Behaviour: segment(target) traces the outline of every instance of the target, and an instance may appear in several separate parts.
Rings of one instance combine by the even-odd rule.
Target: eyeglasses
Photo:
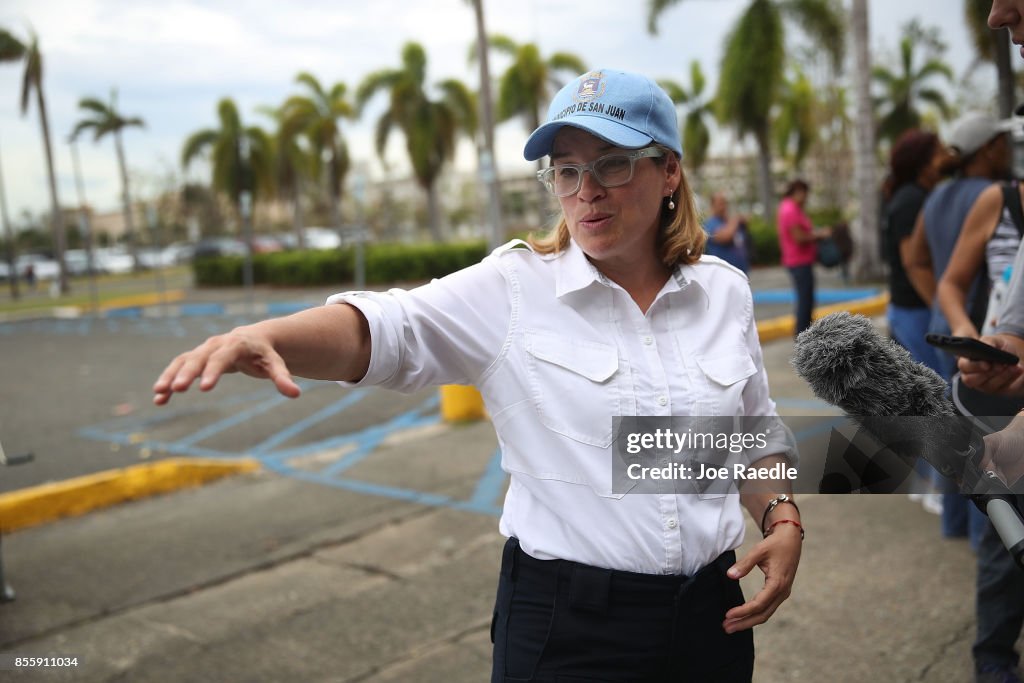
[[[580,190],[584,171],[590,171],[594,179],[604,188],[612,188],[628,184],[633,177],[635,164],[638,159],[662,157],[665,153],[660,148],[652,146],[629,153],[617,152],[605,155],[587,164],[573,164],[567,163],[559,164],[537,171],[537,178],[554,196],[563,197],[575,194]]]

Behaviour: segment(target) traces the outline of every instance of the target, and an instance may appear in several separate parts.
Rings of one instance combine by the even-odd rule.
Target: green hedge
[[[365,252],[366,278],[368,284],[382,284],[405,281],[420,281],[443,276],[482,260],[487,253],[486,244],[482,242],[467,243],[412,245],[388,244],[367,245]],[[355,256],[352,247],[337,250],[281,252],[255,255],[253,262],[254,282],[258,284],[287,287],[332,285],[353,282],[355,269]],[[244,259],[240,256],[223,256],[198,259],[192,263],[197,286],[219,287],[241,285]]]
[[[759,266],[768,266],[779,265],[781,258],[779,242],[775,223],[765,221],[762,216],[752,215],[748,221],[753,246],[752,265]],[[832,226],[844,220],[841,210],[834,208],[826,208],[807,212],[814,226]]]
[[[393,282],[422,281],[441,277],[482,260],[487,253],[486,243],[476,242],[440,244],[368,244],[365,249],[366,280],[368,284],[385,284]],[[355,259],[352,247],[334,250],[281,252],[254,255],[254,279],[256,284],[287,287],[320,286],[349,283],[354,279]],[[243,257],[236,256],[198,258],[193,264],[196,285],[209,287],[238,286],[242,284]],[[758,216],[751,216],[748,223],[753,244],[753,265],[779,265],[780,253],[775,225]],[[811,213],[810,217],[815,225],[831,225],[843,219],[838,210],[825,210]]]
[[[763,266],[778,265],[781,259],[780,250],[776,228],[774,223],[769,223],[759,216],[749,216],[748,223],[752,244],[752,252],[751,259],[754,266]]]

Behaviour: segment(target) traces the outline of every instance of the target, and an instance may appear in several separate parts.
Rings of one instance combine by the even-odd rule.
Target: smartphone
[[[927,343],[955,355],[978,361],[986,361],[999,364],[1016,365],[1020,359],[1015,355],[973,338],[942,335],[932,333],[928,333],[925,338]]]

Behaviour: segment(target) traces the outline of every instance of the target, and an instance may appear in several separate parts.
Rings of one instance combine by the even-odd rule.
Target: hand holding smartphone
[[[993,363],[1008,365],[1017,365],[1020,359],[1013,354],[973,338],[952,336],[929,333],[925,338],[929,344],[955,355],[977,361],[985,361]]]

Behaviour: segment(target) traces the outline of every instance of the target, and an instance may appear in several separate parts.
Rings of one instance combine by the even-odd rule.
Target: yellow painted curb
[[[838,311],[845,311],[870,317],[884,314],[890,300],[888,292],[874,297],[817,308],[813,313],[813,318],[817,319]],[[792,314],[762,321],[757,324],[759,338],[762,343],[782,338],[792,337],[795,329],[795,318]]]
[[[177,303],[185,298],[185,290],[170,290],[165,292],[162,296],[158,293],[150,293],[133,295],[111,299],[104,302],[99,306],[101,312],[113,309],[129,307],[157,305],[161,303]]]
[[[454,385],[442,385],[440,389],[440,403],[442,419],[447,422],[453,422],[483,420],[487,418],[485,405],[482,396],[474,386]]]
[[[74,516],[127,501],[198,485],[226,476],[259,470],[261,466],[257,460],[247,459],[234,461],[187,458],[171,458],[120,469],[111,470],[0,494],[0,532],[8,532],[52,521],[63,517]]]

